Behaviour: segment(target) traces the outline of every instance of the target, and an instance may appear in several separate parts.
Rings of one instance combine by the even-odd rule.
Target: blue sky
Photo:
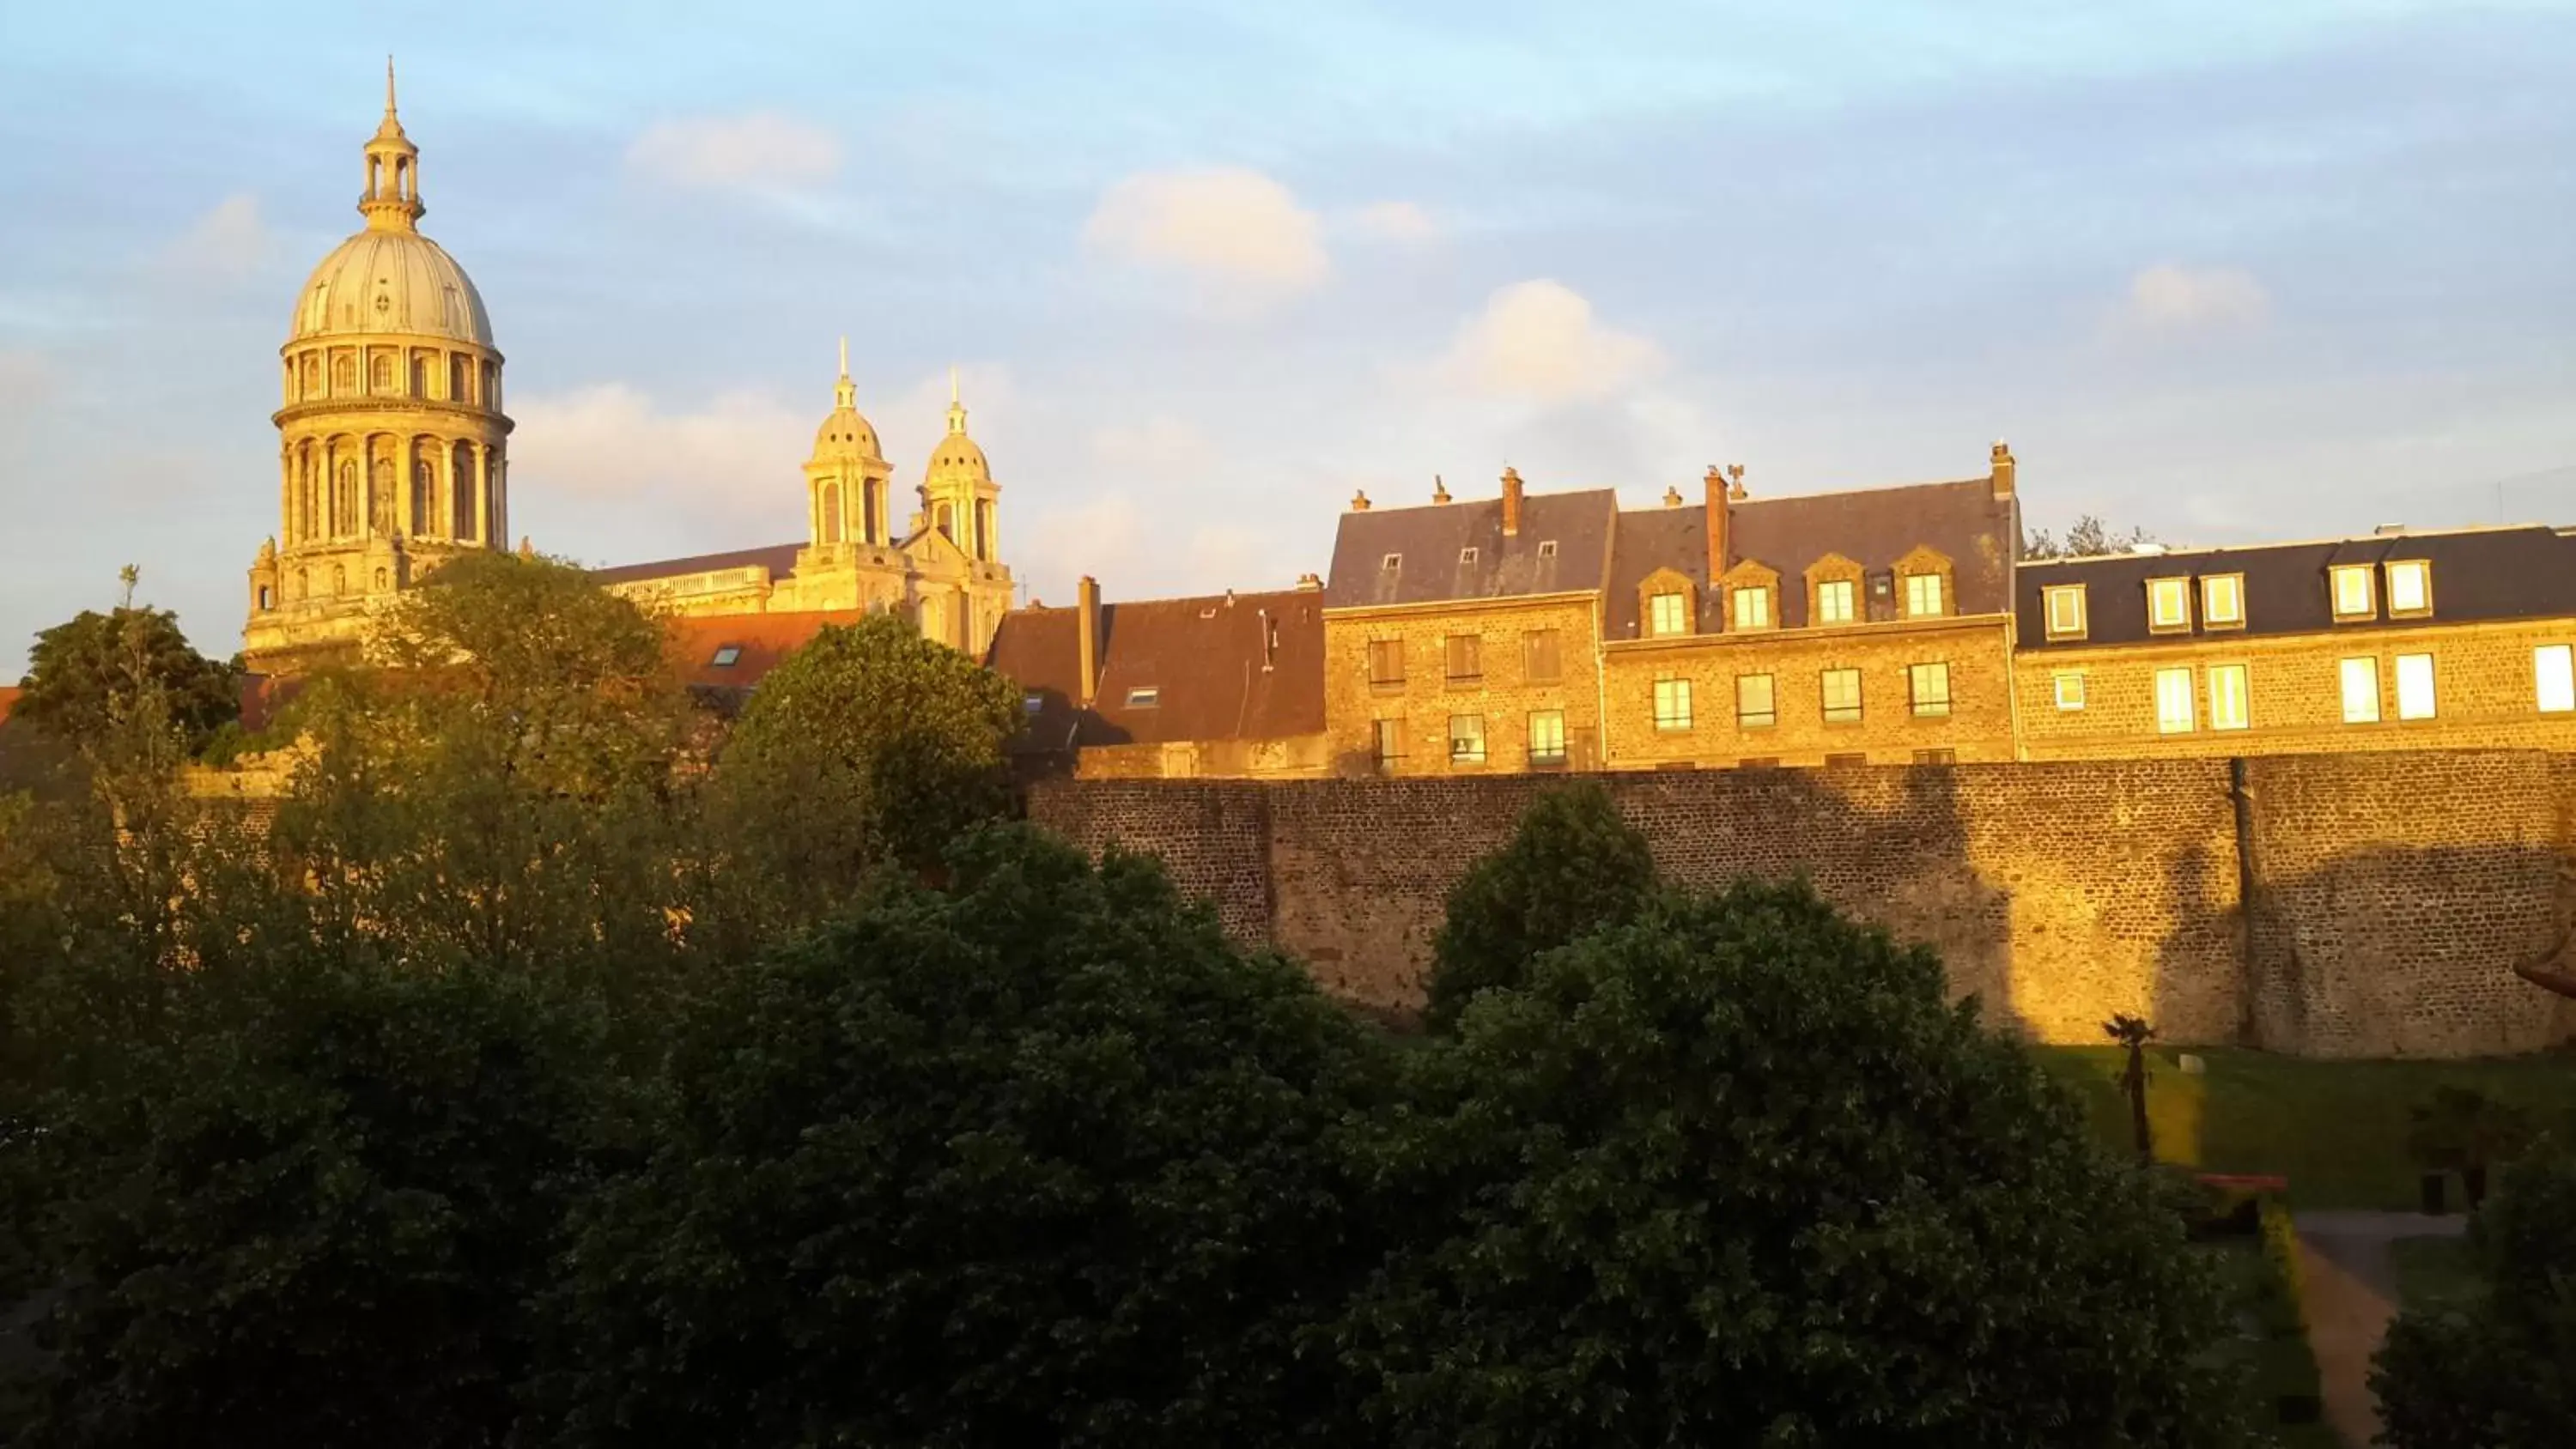
[[[346,232],[391,50],[434,235],[478,281],[508,360],[515,526],[546,550],[604,564],[785,540],[802,526],[798,463],[829,404],[838,336],[903,486],[919,480],[955,368],[1003,488],[1003,550],[1035,597],[1064,601],[1086,571],[1114,598],[1285,584],[1326,564],[1335,517],[1356,488],[1384,503],[1487,493],[1508,461],[1538,488],[1617,485],[1639,506],[1715,463],[1742,462],[1757,493],[1975,476],[1994,437],[2011,439],[2034,525],[2096,511],[2192,543],[2576,514],[2576,7],[2267,0],[2267,4],[1413,5],[491,6],[45,6],[0,0],[0,642],[0,674],[36,629],[112,599],[125,562],[210,654],[237,648],[245,569],[275,521],[275,356],[304,273]]]

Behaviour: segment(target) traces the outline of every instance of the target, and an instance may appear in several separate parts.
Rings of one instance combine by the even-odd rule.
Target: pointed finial
[[[963,435],[966,431],[966,412],[959,397],[958,369],[951,365],[951,402],[948,409],[947,418],[948,431],[953,435]]]
[[[951,399],[952,407],[960,402],[959,391],[959,372],[956,365],[952,364],[950,368],[951,380]]]
[[[839,339],[839,375],[845,379],[848,375],[848,355],[846,334]]]
[[[396,113],[396,94],[394,58],[390,53],[387,58],[386,89],[386,112],[389,117]]]

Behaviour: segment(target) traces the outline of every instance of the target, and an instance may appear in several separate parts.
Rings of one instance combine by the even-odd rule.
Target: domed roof
[[[813,453],[813,460],[839,459],[881,461],[878,437],[872,425],[855,407],[855,386],[847,371],[847,346],[845,337],[841,344],[841,366],[835,389],[835,407],[818,428]]]
[[[989,465],[985,454],[979,445],[962,433],[951,433],[943,439],[930,458],[927,474],[932,479],[963,476],[979,481],[989,478]]]
[[[489,348],[495,344],[483,300],[463,269],[435,242],[415,231],[370,228],[348,238],[316,267],[301,292],[290,332],[290,344],[323,336],[388,333],[448,338]]]

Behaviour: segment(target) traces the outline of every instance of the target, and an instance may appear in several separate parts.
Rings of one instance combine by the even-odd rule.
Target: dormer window
[[[2076,584],[2046,586],[2043,591],[2045,634],[2051,640],[2083,639],[2087,633],[2086,604],[2086,585]]]
[[[1125,697],[1127,708],[1152,708],[1159,704],[1159,687],[1146,686],[1129,688]]]
[[[712,656],[710,662],[712,667],[729,668],[737,664],[742,654],[741,645],[726,644],[718,647]]]
[[[2187,632],[2191,626],[2191,612],[2190,581],[2184,577],[2150,579],[2147,583],[2150,631],[2160,633]]]
[[[1761,586],[1737,586],[1731,590],[1731,611],[1734,629],[1742,630],[1766,629],[1772,625],[1771,589]]]
[[[1459,561],[1461,565],[1471,565],[1477,562],[1479,555],[1479,550],[1475,547],[1471,546],[1462,548],[1459,555]]]
[[[2391,618],[2429,616],[2432,612],[2429,578],[2429,562],[2422,560],[2399,560],[2385,563],[2388,614]]]
[[[1816,596],[1817,612],[1816,623],[1822,625],[1850,624],[1855,618],[1855,585],[1849,578],[1818,583]]]
[[[2338,620],[2370,619],[2376,615],[2372,568],[2366,565],[2340,565],[2330,568],[2329,573],[2333,616]]]
[[[2202,623],[2205,628],[2241,628],[2245,623],[2243,576],[2239,574],[2204,576],[2201,580],[2201,599]]]
[[[1542,540],[1537,547],[1537,556],[1541,558],[1552,558],[1557,556],[1558,548],[1557,540]]]
[[[1395,571],[1401,568],[1402,557],[1400,553],[1389,553],[1383,556],[1382,565],[1382,571]]]
[[[1662,592],[1650,596],[1649,635],[1655,637],[1679,635],[1689,632],[1686,597],[1680,592]]]

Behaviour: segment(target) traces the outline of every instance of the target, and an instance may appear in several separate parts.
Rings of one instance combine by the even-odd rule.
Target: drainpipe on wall
[[[1077,594],[1077,628],[1080,707],[1090,709],[1096,701],[1098,674],[1099,585],[1094,577],[1086,575],[1079,579]]]
[[[2239,909],[2239,943],[2242,960],[2240,978],[2237,1038],[2240,1045],[2263,1046],[2259,1020],[2260,975],[2255,918],[2259,877],[2256,856],[2254,809],[2247,760],[2240,755],[2229,760],[2229,780],[2237,858]]]
[[[1591,599],[1591,644],[1594,656],[1596,685],[1596,767],[1603,770],[1610,769],[1610,761],[1606,679],[1606,652],[1601,628],[1603,604],[1602,597],[1596,593]]]

